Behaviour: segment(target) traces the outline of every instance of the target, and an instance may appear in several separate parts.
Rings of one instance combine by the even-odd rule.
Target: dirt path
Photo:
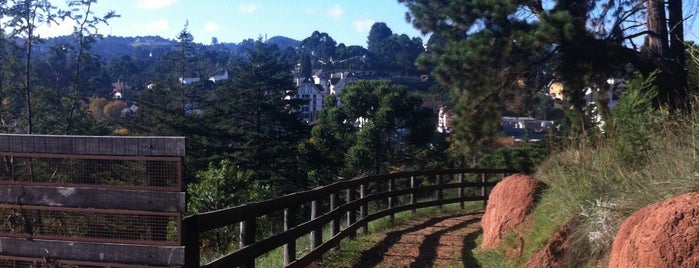
[[[444,216],[428,219],[418,219],[412,220],[407,224],[394,231],[390,231],[376,240],[374,247],[362,253],[360,260],[352,267],[409,267],[413,268],[432,267],[479,267],[470,250],[476,247],[475,239],[482,233],[480,222],[482,213],[468,213]]]

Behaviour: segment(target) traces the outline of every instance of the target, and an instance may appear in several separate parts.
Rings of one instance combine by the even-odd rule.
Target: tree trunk
[[[658,59],[665,59],[669,51],[668,42],[668,34],[667,29],[665,8],[663,0],[648,0],[647,9],[647,20],[646,24],[648,32],[646,39],[645,49],[647,53],[649,53],[651,58]]]
[[[689,102],[687,96],[687,74],[685,68],[686,64],[685,55],[685,51],[683,19],[682,0],[668,0],[668,5],[669,21],[668,21],[670,48],[668,57],[670,62],[669,71],[671,76],[670,83],[672,90],[671,106],[678,109],[685,110],[689,108]]]

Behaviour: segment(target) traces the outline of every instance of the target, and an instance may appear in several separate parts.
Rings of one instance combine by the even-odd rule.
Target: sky
[[[284,36],[298,40],[302,40],[310,36],[315,31],[328,33],[338,44],[366,46],[366,40],[372,25],[376,22],[384,22],[396,34],[406,34],[411,37],[427,38],[404,19],[408,8],[396,0],[363,0],[341,1],[302,0],[162,0],[100,0],[94,7],[94,15],[104,16],[111,9],[122,17],[109,20],[109,25],[100,27],[100,33],[104,35],[123,36],[137,36],[158,35],[168,39],[175,39],[188,21],[188,29],[198,43],[210,44],[213,36],[220,42],[238,43],[249,38]],[[66,24],[42,29],[41,37],[71,34],[73,25]]]
[[[376,22],[384,22],[395,34],[406,34],[411,37],[420,37],[427,41],[428,37],[423,35],[404,19],[408,8],[396,0],[366,0],[334,1],[312,0],[152,0],[100,0],[94,7],[94,14],[102,16],[112,9],[122,17],[110,19],[109,24],[99,28],[102,35],[124,36],[140,36],[155,35],[174,40],[188,22],[188,30],[198,43],[210,44],[213,36],[220,42],[238,43],[245,39],[270,38],[276,36],[286,36],[300,41],[310,36],[315,31],[328,33],[338,44],[366,46],[366,42],[371,26]],[[73,26],[69,22],[58,26],[46,27],[40,30],[41,37],[48,37],[70,34]],[[699,42],[699,21],[694,15],[687,20],[685,39]],[[52,2],[57,5],[65,1],[57,0]]]

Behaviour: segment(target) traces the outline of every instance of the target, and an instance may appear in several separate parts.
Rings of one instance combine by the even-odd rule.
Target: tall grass
[[[653,89],[647,80],[637,79],[630,83],[631,91],[623,96],[622,102],[612,114],[605,129],[574,146],[553,154],[540,166],[535,176],[549,185],[530,217],[531,223],[526,230],[518,230],[523,237],[524,245],[516,245],[518,240],[506,241],[502,250],[477,254],[484,267],[499,266],[503,263],[513,266],[521,266],[539,249],[546,244],[560,227],[569,222],[573,230],[570,248],[563,258],[565,267],[605,266],[611,245],[621,223],[634,212],[643,207],[699,187],[696,153],[699,134],[699,114],[670,113],[666,110],[652,108]],[[507,248],[524,247],[520,256],[505,258]]]

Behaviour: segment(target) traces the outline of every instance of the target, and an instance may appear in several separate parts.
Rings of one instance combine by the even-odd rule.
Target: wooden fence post
[[[348,227],[354,224],[356,220],[356,210],[353,208],[349,208],[347,212],[347,225]],[[354,201],[356,193],[355,192],[355,188],[351,187],[347,189],[346,202],[348,204]],[[357,233],[353,232],[348,236],[352,239],[356,238],[356,234]]]
[[[311,249],[315,249],[319,247],[322,243],[322,226],[318,228],[317,228],[312,231],[310,236],[311,242]],[[319,210],[320,204],[320,200],[313,200],[311,203],[311,220],[315,219],[320,215]]]
[[[362,203],[360,207],[360,213],[361,219],[365,219],[368,215],[368,202],[364,201],[364,199],[366,196],[366,184],[361,184],[360,187],[360,198],[362,201]],[[362,230],[364,234],[368,234],[368,223],[362,226]]]
[[[415,176],[411,176],[410,179],[410,186],[411,190],[410,199],[410,203],[411,205],[415,205],[416,204],[416,200],[414,192],[416,185],[416,183]],[[416,214],[416,209],[413,208],[411,211],[413,216],[414,215]]]
[[[390,178],[389,180],[388,191],[390,193],[395,190],[395,180],[394,178]],[[388,199],[388,208],[389,210],[393,208],[394,206],[394,199],[396,199],[392,196],[389,196]],[[389,221],[393,223],[395,215],[392,213],[389,214],[389,215]]]
[[[439,202],[440,201],[443,199],[443,191],[441,188],[436,191],[436,198]],[[436,175],[436,184],[437,186],[441,186],[442,184],[441,177],[438,173],[438,175]],[[438,207],[441,209],[443,208],[443,205],[441,203]]]
[[[483,209],[486,209],[487,207],[487,201],[488,197],[487,194],[487,190],[485,184],[487,182],[486,175],[485,173],[481,173],[481,181],[482,185],[481,190],[481,194],[483,197]]]
[[[464,195],[464,187],[460,185],[459,190],[458,197],[461,199],[463,199]],[[459,179],[459,183],[462,184],[464,183],[464,175],[463,173],[459,173],[458,177]],[[462,209],[466,208],[465,207],[464,201],[461,201],[460,204],[460,208]]]
[[[340,218],[342,217],[337,217],[332,220],[331,225],[331,237],[335,237],[340,231]],[[332,211],[336,210],[339,205],[339,193],[335,192],[330,195],[330,211]],[[340,244],[338,242],[338,249]]]
[[[250,245],[255,242],[256,224],[256,218],[249,218],[240,223],[240,243],[239,241],[240,248],[244,248],[245,246]],[[255,268],[255,261],[254,257],[251,261],[241,266],[245,268]]]
[[[200,249],[199,234],[197,228],[197,216],[195,215],[187,218],[183,221],[183,239],[182,243],[185,247],[185,267],[189,268],[198,267],[200,266]]]
[[[292,262],[296,260],[296,239],[293,239],[286,242],[288,243],[284,245],[284,265],[287,266]],[[292,228],[296,226],[296,221],[295,217],[296,207],[289,207],[284,210],[284,231],[287,231]]]

